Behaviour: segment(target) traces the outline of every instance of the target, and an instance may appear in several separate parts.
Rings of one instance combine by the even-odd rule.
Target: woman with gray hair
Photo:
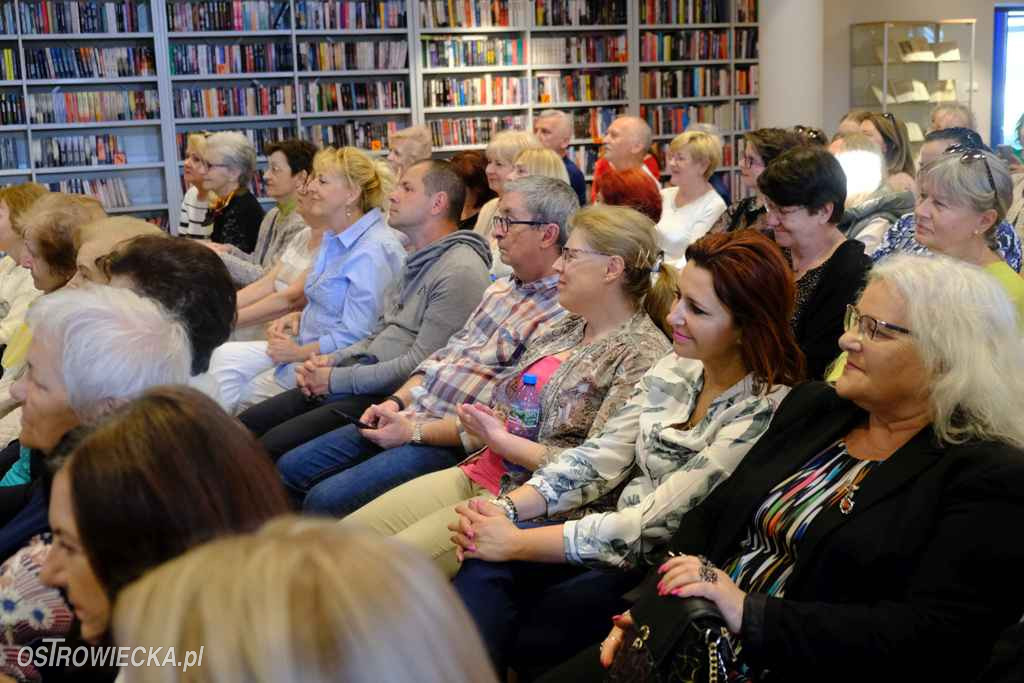
[[[1001,630],[1018,620],[1024,608],[1024,588],[1014,572],[1000,570],[1024,562],[1024,548],[1007,533],[1024,514],[1024,431],[1019,408],[1024,389],[1024,348],[1019,342],[1013,308],[996,282],[978,269],[949,258],[898,255],[875,267],[859,300],[848,308],[845,333],[839,342],[850,358],[835,386],[816,381],[795,388],[780,407],[770,427],[730,478],[681,519],[667,561],[650,575],[631,610],[619,617],[605,642],[580,655],[571,665],[599,672],[598,660],[607,667],[635,629],[644,634],[646,647],[671,653],[684,599],[698,595],[716,603],[730,632],[743,643],[742,657],[755,679],[770,668],[773,680],[973,680]],[[582,680],[563,671],[548,680]],[[934,656],[954,650],[956,657]]]
[[[254,250],[264,212],[258,201],[248,189],[257,165],[257,156],[254,146],[244,134],[234,131],[221,131],[207,136],[200,166],[205,173],[202,180],[203,189],[214,194],[217,200],[211,202],[203,224],[211,227],[211,238],[214,242],[230,244],[247,254]]]

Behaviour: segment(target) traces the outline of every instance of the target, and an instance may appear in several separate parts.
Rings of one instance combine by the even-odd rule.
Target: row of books
[[[213,118],[241,116],[254,116],[287,115],[295,112],[295,101],[293,85],[255,85],[239,86],[175,88],[174,97],[174,115],[180,118]]]
[[[528,9],[526,0],[420,0],[421,28],[524,26],[526,22]]]
[[[737,21],[745,23],[753,23],[758,21],[758,0],[735,0],[737,12]]]
[[[395,69],[403,69],[407,67],[408,59],[408,41],[363,41],[301,42],[297,44],[299,70],[308,71]]]
[[[725,96],[730,94],[730,70],[725,67],[688,67],[674,70],[647,70],[641,72],[640,97],[645,99],[704,97]]]
[[[396,120],[378,121],[360,120],[334,124],[314,124],[306,128],[306,138],[315,144],[325,147],[330,146],[335,147],[352,146],[367,150],[378,151],[385,147],[389,136],[397,131],[403,126]]]
[[[0,125],[19,125],[25,123],[23,101],[21,92],[8,89],[0,91]]]
[[[727,9],[721,0],[639,0],[639,20],[641,24],[717,23],[728,21]],[[756,4],[757,0],[748,0]]]
[[[36,138],[32,140],[32,157],[36,167],[86,166],[107,165],[122,165],[127,163],[123,139],[119,136],[111,134],[99,134],[95,135],[57,136],[46,138]]]
[[[443,78],[427,79],[424,83],[424,106],[430,107],[525,104],[527,95],[528,85],[527,78],[512,76],[494,76],[490,74],[483,74],[478,77],[464,78]]]
[[[201,0],[189,2],[166,2],[166,8],[168,29],[173,32],[277,30],[290,28],[289,2],[265,0]]]
[[[123,208],[129,208],[131,204],[126,187],[122,178],[116,177],[97,178],[91,177],[87,178],[70,178],[56,182],[46,183],[49,191],[87,195],[95,197],[100,202],[104,209]]]
[[[879,104],[897,104],[917,102],[927,102],[936,103],[958,101],[955,79],[943,79],[926,82],[915,79],[906,80],[889,80],[885,93],[878,85],[871,85],[871,91]]]
[[[572,111],[574,138],[600,140],[604,135],[614,119],[625,113],[625,107],[618,105],[576,109]]]
[[[628,59],[627,38],[625,34],[572,35],[561,37],[531,37],[532,64],[580,64],[604,62],[616,62],[625,63]]]
[[[755,28],[740,28],[735,30],[735,58],[740,59],[754,59],[759,56],[758,41],[758,30]]]
[[[25,54],[28,77],[32,79],[77,78],[109,78],[139,76],[155,76],[156,72],[154,52],[152,46],[136,46],[134,47],[57,47],[25,48]]]
[[[277,127],[265,127],[246,129],[239,131],[245,134],[258,152],[262,154],[267,146],[272,143],[296,137],[294,126],[279,126]],[[190,132],[178,132],[175,139],[180,159],[184,159]]]
[[[692,123],[710,123],[715,125],[721,130],[729,130],[733,128],[732,106],[729,102],[720,104],[665,105],[640,105],[640,115],[650,126],[654,134],[673,134],[684,130]]]
[[[130,0],[117,2],[102,2],[98,0],[43,0],[19,3],[21,34],[82,33],[109,33],[152,32],[148,3],[141,3]]]
[[[20,78],[18,66],[17,48],[2,48],[0,51],[0,80],[16,80]]]
[[[729,30],[692,30],[690,31],[662,32],[644,31],[640,36],[640,60],[646,62],[679,60],[729,60]]]
[[[171,43],[171,74],[176,75],[241,74],[264,72],[289,71],[293,69],[292,51],[290,43],[286,41],[237,44],[214,44],[200,45]]]
[[[519,37],[486,38],[482,37],[456,37],[447,38],[431,37],[424,37],[421,43],[421,48],[424,66],[430,68],[438,68],[472,66],[504,66],[521,65],[526,63],[526,50],[523,38]],[[536,52],[538,40],[534,39],[533,44]]]
[[[757,102],[749,101],[751,102],[736,102],[736,130],[741,131],[753,130],[758,128],[757,117]]]
[[[496,133],[505,129],[526,129],[525,117],[521,115],[507,116],[478,117],[453,119],[449,118],[430,120],[429,125],[434,147],[488,144]]]
[[[299,86],[301,100],[304,112],[332,112],[382,110],[410,107],[407,89],[405,81],[366,80],[357,82],[327,82],[319,81],[303,83]]]
[[[594,171],[594,167],[600,155],[600,147],[595,145],[577,145],[571,146],[567,149],[567,157],[574,162],[581,171],[586,175],[592,175]]]
[[[69,123],[155,119],[159,117],[159,98],[156,90],[123,90],[119,91],[97,91],[28,93],[29,121],[36,124],[51,123]]]
[[[406,0],[295,0],[295,10],[296,24],[299,29],[317,30],[334,29],[362,29],[403,28],[407,27]]]
[[[0,136],[0,167],[7,169],[23,168],[22,156],[18,148],[19,147],[17,138],[9,136]]]
[[[626,0],[533,0],[535,26],[583,26],[625,24],[627,20]]]
[[[622,73],[584,72],[573,73],[551,72],[540,72],[535,74],[534,83],[535,90],[534,95],[535,101],[539,103],[582,102],[626,99],[627,95],[626,90],[626,75]]]
[[[735,93],[738,95],[756,95],[759,91],[759,69],[757,64],[743,67],[736,67],[735,74]]]

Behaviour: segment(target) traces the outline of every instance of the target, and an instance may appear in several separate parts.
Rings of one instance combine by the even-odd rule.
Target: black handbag
[[[736,670],[738,650],[720,612],[713,602],[698,596],[682,599],[663,599],[655,617],[650,623],[637,623],[621,645],[605,679],[607,683],[726,683]]]

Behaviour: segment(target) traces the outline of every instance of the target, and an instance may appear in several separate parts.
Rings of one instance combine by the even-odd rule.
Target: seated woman
[[[474,497],[493,496],[525,482],[532,471],[557,458],[560,452],[602,432],[606,420],[624,404],[643,374],[672,348],[655,321],[663,324],[675,292],[675,270],[661,262],[653,222],[628,208],[595,205],[578,210],[570,220],[570,236],[554,269],[560,276],[559,303],[572,314],[545,335],[531,340],[514,374],[497,386],[492,404],[464,404],[458,409],[461,426],[467,434],[467,452],[479,450],[477,443],[487,448],[458,466],[420,477],[388,492],[345,518],[351,522],[363,524],[385,535],[395,535],[428,553],[448,575],[454,575],[459,567],[447,527],[456,505]],[[517,397],[529,375],[534,380],[540,406],[535,416],[517,416]]]
[[[177,231],[171,234],[202,239],[209,239],[213,225],[204,225],[211,195],[204,187],[203,181],[207,170],[204,160],[205,145],[207,134],[200,132],[187,134],[183,163],[183,179],[186,190],[182,200]]]
[[[181,658],[205,645],[201,665],[185,671],[176,667],[132,667],[124,670],[124,683],[237,683],[308,683],[314,681],[343,681],[347,683],[497,683],[473,624],[448,585],[423,555],[400,543],[324,521],[292,518],[271,522],[257,533],[211,541],[156,569],[122,591],[114,608],[115,642],[128,648],[172,647]]]
[[[710,232],[726,232],[747,228],[765,231],[765,212],[763,196],[758,193],[757,181],[760,175],[775,158],[786,151],[805,144],[797,134],[789,130],[778,128],[763,128],[744,134],[742,152],[739,159],[740,181],[745,193],[752,193],[729,206],[712,228]]]
[[[255,439],[205,395],[185,387],[157,387],[113,412],[83,436],[53,478],[49,507],[49,518],[54,540],[39,577],[43,584],[63,591],[72,603],[81,639],[91,644],[108,644],[114,603],[120,591],[149,570],[211,539],[255,530],[266,521],[288,511],[287,498],[273,469]]]
[[[20,267],[19,262],[24,243],[15,225],[35,201],[47,194],[46,187],[36,183],[24,183],[0,188],[0,251],[3,255],[0,259],[0,340],[0,347],[6,347],[15,332],[23,323],[28,307],[41,292],[34,286],[30,272]]]
[[[712,600],[742,644],[742,656],[756,681],[768,670],[773,681],[975,680],[1000,630],[1017,621],[1024,610],[1024,586],[1014,573],[980,569],[1018,566],[1024,559],[1024,546],[1006,541],[1007,522],[1024,516],[1024,435],[1018,407],[1024,391],[1024,355],[1011,306],[996,282],[977,269],[949,259],[897,256],[874,267],[860,300],[849,311],[841,344],[850,359],[835,387],[815,382],[794,389],[779,410],[771,426],[729,480],[683,517],[669,548],[682,556],[671,558],[652,573],[641,596],[605,642],[600,661],[607,664],[637,628],[649,633],[648,648],[670,649],[682,597],[699,596]],[[577,672],[553,671],[548,680],[593,680],[601,675],[596,648],[579,656]]]
[[[394,231],[385,224],[381,211],[393,181],[386,166],[353,147],[323,149],[314,158],[314,175],[308,187],[308,220],[323,223],[327,229],[315,262],[304,284],[305,309],[277,319],[268,327],[267,342],[229,342],[214,352],[210,370],[220,385],[222,402],[234,413],[295,386],[295,365],[315,354],[329,354],[367,336],[378,319],[383,295],[402,269],[406,254]]]
[[[791,322],[798,342],[806,357],[808,377],[821,379],[836,355],[836,345],[843,328],[843,317],[847,305],[853,302],[862,286],[870,261],[864,253],[864,243],[846,238],[838,228],[846,196],[846,178],[838,161],[823,148],[805,146],[782,154],[758,177],[758,185],[766,200],[766,225],[774,231],[776,243],[789,250],[797,287],[796,306]]]
[[[258,201],[249,190],[250,179],[257,169],[256,152],[252,144],[244,134],[234,131],[221,131],[209,135],[206,139],[202,160],[203,180],[203,189],[217,197],[210,204],[203,222],[213,242],[231,245],[246,254],[252,253],[256,245],[259,227],[264,217],[264,212]]]
[[[623,170],[609,169],[596,183],[596,202],[608,205],[629,207],[645,215],[657,224],[661,217],[662,209],[662,199],[659,191],[650,180],[649,174],[639,169],[629,169]]]
[[[887,187],[893,192],[914,191],[915,166],[907,135],[906,125],[891,113],[867,112],[861,122],[860,131],[874,141],[882,150],[886,160],[888,173]]]
[[[249,255],[233,245],[210,242],[203,242],[220,254],[236,283],[240,286],[248,285],[262,279],[279,263],[290,247],[294,237],[306,227],[302,217],[296,209],[298,189],[305,185],[312,171],[312,161],[318,149],[306,140],[289,139],[269,144],[265,149],[267,167],[263,174],[265,191],[268,196],[276,201],[276,205],[264,216],[260,225],[254,251]]]
[[[662,210],[658,228],[661,248],[665,250],[667,262],[680,268],[685,261],[684,254],[688,245],[708,232],[726,209],[725,202],[708,181],[721,162],[721,146],[714,137],[705,132],[684,132],[672,140],[667,157],[667,165],[672,186],[661,190],[662,200]]]
[[[65,286],[77,271],[76,253],[74,242],[76,232],[80,226],[105,218],[106,213],[97,199],[81,195],[61,193],[48,193],[33,203],[20,219],[16,228],[21,230],[24,243],[21,258],[21,266],[30,270],[36,288],[47,295]]]
[[[476,224],[478,215],[482,207],[497,195],[490,187],[486,174],[487,160],[482,152],[475,150],[469,150],[457,153],[450,159],[451,168],[456,172],[463,181],[466,188],[465,199],[460,221],[458,227],[463,230],[473,230]]]
[[[750,230],[705,237],[688,247],[687,263],[679,278],[678,300],[670,315],[675,353],[660,360],[640,381],[628,402],[608,419],[600,433],[542,465],[526,484],[489,502],[476,501],[457,507],[458,519],[450,525],[459,556],[467,558],[454,583],[481,630],[500,676],[514,655],[517,672],[546,667],[581,647],[599,624],[621,606],[620,594],[638,580],[637,569],[646,565],[673,533],[679,516],[727,478],[769,424],[780,401],[803,375],[803,359],[788,322],[794,303],[793,277],[779,249],[767,238]],[[564,523],[514,524],[576,511],[584,516]],[[605,497],[610,497],[587,515],[582,508]],[[588,573],[581,565],[597,567]]]
[[[512,180],[533,175],[539,175],[560,180],[568,183],[568,173],[562,160],[556,153],[546,148],[526,149],[519,153],[507,180]]]
[[[388,152],[387,159],[396,178],[400,178],[406,169],[418,162],[431,158],[432,148],[432,141],[430,129],[425,124],[403,128],[388,135]]]

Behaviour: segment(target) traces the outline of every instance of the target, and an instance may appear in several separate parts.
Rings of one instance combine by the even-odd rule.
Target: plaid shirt
[[[481,302],[462,329],[452,336],[447,344],[423,361],[413,374],[424,374],[422,388],[412,405],[413,412],[439,418],[454,414],[457,404],[478,402],[490,404],[493,390],[496,384],[515,372],[519,360],[531,338],[548,330],[568,314],[558,302],[557,274],[527,284],[512,277],[498,280],[484,292]]]

